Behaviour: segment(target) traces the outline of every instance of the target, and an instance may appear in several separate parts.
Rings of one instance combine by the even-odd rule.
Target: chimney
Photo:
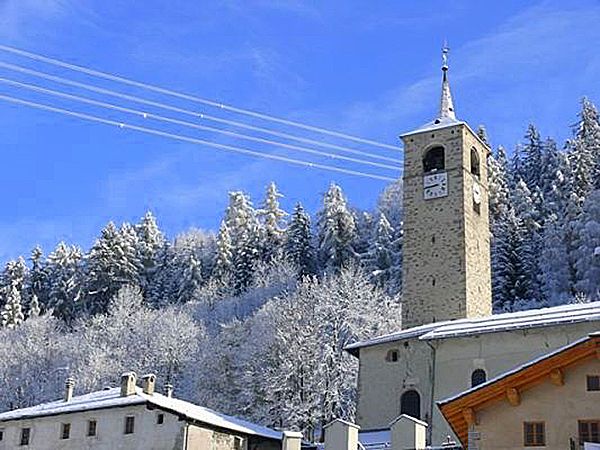
[[[358,432],[360,428],[358,425],[339,419],[338,418],[324,427],[325,431],[325,450],[356,450],[358,447]]]
[[[136,376],[135,372],[126,372],[121,375],[121,397],[125,397],[136,394],[135,387],[136,389]]]
[[[390,424],[392,449],[412,449],[421,450],[426,448],[426,433],[428,425],[427,423],[403,413]]]
[[[70,377],[66,379],[65,384],[65,392],[64,401],[67,402],[71,401],[73,396],[73,391],[75,382],[73,378],[71,377]]]
[[[147,374],[142,377],[142,384],[143,392],[148,395],[153,395],[155,390],[156,375],[152,374]]]
[[[166,383],[164,387],[165,387],[165,391],[166,391],[165,395],[170,398],[172,397],[173,391],[173,385],[170,383]]]
[[[283,431],[282,443],[281,450],[301,450],[301,443],[303,435],[299,432],[289,431]]]

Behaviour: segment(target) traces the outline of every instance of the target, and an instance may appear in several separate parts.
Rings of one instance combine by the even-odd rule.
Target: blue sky
[[[397,135],[432,119],[438,104],[440,77],[440,45],[446,37],[451,47],[451,80],[457,114],[472,125],[485,124],[494,145],[501,144],[510,149],[520,140],[529,121],[537,124],[543,133],[564,141],[576,119],[580,98],[585,95],[600,103],[600,52],[600,3],[596,1],[544,2],[498,1],[358,1],[242,0],[202,1],[0,0],[0,42],[60,59],[227,103],[394,144],[398,143]],[[245,189],[257,203],[269,181],[274,180],[286,196],[283,204],[288,208],[300,200],[313,212],[331,180],[341,184],[353,205],[370,209],[386,183],[287,165],[145,135],[0,103],[0,137],[3,159],[0,180],[3,204],[0,210],[0,261],[27,253],[38,242],[48,252],[62,239],[88,248],[106,221],[136,221],[148,208],[154,211],[169,237],[190,227],[216,228],[227,201],[227,191]],[[120,86],[35,64],[35,68],[116,89]],[[0,52],[0,61],[34,66],[29,62]],[[361,148],[401,159],[401,152]],[[0,70],[0,75],[27,80],[9,72]],[[0,86],[0,93],[18,93],[14,89]],[[157,97],[139,90],[123,89],[128,92]],[[207,136],[187,129],[186,135]],[[162,98],[186,107],[193,105]],[[112,112],[100,112],[107,117],[117,117]]]

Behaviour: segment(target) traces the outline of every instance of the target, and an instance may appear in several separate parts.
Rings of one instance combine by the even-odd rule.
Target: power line
[[[217,128],[200,125],[189,122],[129,108],[84,97],[50,89],[45,88],[40,86],[0,77],[0,82],[6,84],[57,97],[64,98],[104,108],[127,113],[164,122],[222,134],[234,137],[262,143],[325,157],[392,170],[396,170],[400,171],[401,167],[384,164],[320,151],[298,146],[242,134]]]
[[[354,136],[344,133],[328,130],[323,128],[305,124],[246,109],[239,108],[192,95],[187,94],[141,82],[99,71],[82,66],[76,65],[38,54],[3,45],[0,45],[0,50],[4,51],[38,61],[50,64],[89,75],[145,89],[159,93],[172,96],[228,111],[264,120],[282,124],[357,142],[392,150],[399,151],[397,147],[375,141]]]
[[[130,101],[167,110],[218,123],[238,127],[304,143],[323,147],[380,160],[398,163],[397,159],[383,156],[371,153],[322,142],[260,127],[226,119],[182,108],[111,90],[75,81],[62,77],[49,74],[10,63],[0,62],[0,67],[52,81],[57,83],[79,88],[93,92],[108,95]]]
[[[57,113],[90,121],[118,127],[122,129],[128,129],[149,134],[168,138],[190,143],[205,145],[227,151],[290,163],[307,167],[320,169],[385,181],[396,181],[396,179],[389,177],[322,164],[275,155],[258,152],[244,148],[223,144],[213,142],[158,130],[125,123],[88,114],[21,99],[17,97],[0,94],[0,100],[31,107],[38,109]]]

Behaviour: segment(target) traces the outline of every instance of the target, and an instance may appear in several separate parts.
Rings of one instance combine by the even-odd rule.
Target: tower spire
[[[445,40],[442,50],[442,71],[443,73],[442,88],[439,117],[441,119],[445,118],[456,119],[448,77],[447,73],[448,71],[448,58],[449,48]]]

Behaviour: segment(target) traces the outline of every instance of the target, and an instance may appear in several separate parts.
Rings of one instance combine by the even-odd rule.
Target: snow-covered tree
[[[572,174],[573,192],[581,199],[585,198],[590,191],[600,182],[600,147],[600,121],[597,109],[588,99],[584,98],[582,102],[582,107],[579,117],[579,121],[575,127],[573,139],[567,143],[568,151],[572,169]]]
[[[102,230],[101,235],[96,241],[87,257],[85,270],[86,284],[86,295],[85,308],[87,313],[93,314],[105,312],[110,301],[122,286],[130,284],[139,285],[142,266],[137,251],[138,245],[138,237],[133,226],[124,223],[119,230],[111,221],[107,226]]]
[[[288,215],[285,211],[281,209],[279,201],[283,196],[278,190],[274,182],[271,182],[267,189],[263,203],[257,213],[257,217],[260,221],[261,225],[261,255],[264,260],[269,260],[281,252],[284,239],[285,227],[284,218]]]
[[[165,239],[163,234],[159,228],[156,219],[152,213],[148,211],[141,220],[140,223],[135,226],[135,230],[137,235],[137,251],[141,266],[140,281],[142,287],[145,288],[151,284],[154,275],[165,251]]]
[[[357,230],[355,218],[349,209],[344,196],[340,187],[335,184],[331,184],[323,199],[323,208],[318,212],[317,232],[319,261],[322,267],[327,270],[336,270],[353,260],[357,257],[354,247],[357,239]]]
[[[289,225],[286,231],[285,248],[285,255],[297,268],[299,275],[303,276],[315,273],[316,266],[314,249],[312,243],[311,224],[310,217],[305,211],[301,203],[297,203],[292,214]]]
[[[390,292],[398,292],[401,279],[401,253],[400,242],[394,238],[395,233],[385,215],[381,212],[377,225],[374,236],[371,240],[369,250],[364,260],[367,271],[370,275],[373,282],[381,288]]]
[[[540,177],[542,173],[542,166],[545,150],[540,134],[535,125],[530,124],[525,136],[526,141],[521,150],[521,154],[523,158],[522,165],[522,174],[523,180],[530,191],[534,191],[540,187]]]
[[[231,275],[233,260],[233,256],[232,252],[233,246],[229,230],[226,223],[222,221],[216,240],[216,251],[215,262],[212,276],[219,282],[224,284],[230,279]]]
[[[546,220],[543,239],[543,244],[540,256],[540,276],[541,286],[544,294],[548,300],[549,306],[553,306],[567,303],[571,297],[571,286],[568,254],[565,239],[565,234],[562,222],[556,215],[552,214]]]
[[[0,314],[1,323],[3,327],[13,328],[21,324],[25,319],[25,317],[21,303],[21,295],[16,285],[11,285],[3,288],[3,294],[4,306]]]
[[[588,196],[583,205],[583,210],[576,226],[577,237],[575,243],[574,255],[577,280],[575,286],[576,290],[582,293],[592,300],[600,300],[600,189],[591,192]]]
[[[52,253],[48,255],[45,267],[47,288],[47,298],[45,307],[49,310],[52,310],[54,315],[64,320],[69,323],[76,317],[80,306],[82,283],[82,252],[77,246],[67,246],[64,242],[60,242]]]

